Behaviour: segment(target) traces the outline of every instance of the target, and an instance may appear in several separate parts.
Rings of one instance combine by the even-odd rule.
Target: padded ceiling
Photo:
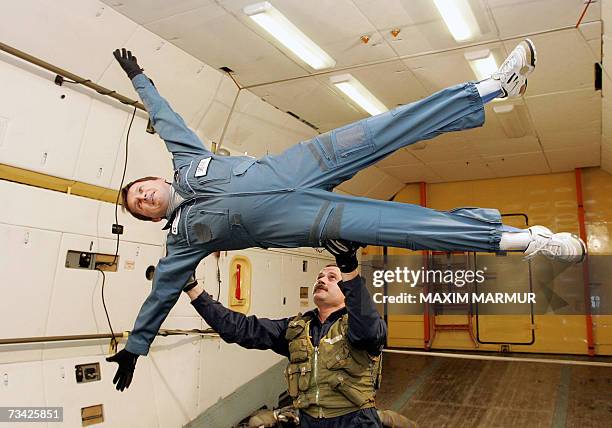
[[[487,120],[482,128],[442,136],[417,146],[402,150],[377,164],[378,171],[369,177],[380,182],[379,171],[404,183],[419,181],[436,182],[567,171],[574,168],[601,165],[612,170],[612,115],[607,113],[602,122],[602,111],[612,113],[612,106],[594,86],[594,64],[602,60],[602,21],[612,14],[610,0],[596,1],[591,4],[578,29],[574,28],[585,6],[584,0],[469,0],[482,31],[478,37],[465,43],[457,43],[451,36],[431,0],[269,0],[273,5],[337,61],[335,69],[316,73],[289,53],[279,48],[243,14],[242,8],[255,0],[103,0],[106,4],[214,68],[229,67],[240,84],[273,106],[298,116],[323,132],[368,116],[337,92],[329,82],[331,75],[349,72],[355,76],[389,108],[418,100],[442,88],[476,78],[464,57],[466,51],[491,48],[499,63],[526,34],[534,41],[538,52],[537,70],[530,79],[526,96],[515,100],[488,104],[486,111]],[[527,134],[519,138],[510,138],[503,129],[503,119],[493,111],[493,107],[513,103]],[[359,39],[362,35],[370,36],[367,45]],[[396,38],[391,33],[392,28],[401,30]],[[604,75],[604,84],[611,82],[607,71]],[[610,49],[604,42],[604,52]]]

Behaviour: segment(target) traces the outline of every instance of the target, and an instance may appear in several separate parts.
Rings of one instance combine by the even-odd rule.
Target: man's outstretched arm
[[[253,315],[249,316],[230,310],[215,300],[199,284],[187,292],[192,301],[192,305],[202,317],[221,337],[226,343],[235,343],[247,349],[271,350],[283,356],[289,357],[288,344],[284,336],[288,326],[289,318],[275,320],[264,318],[259,318]]]
[[[198,263],[203,257],[203,253],[196,253],[186,248],[161,259],[157,266],[151,292],[143,304],[130,334],[125,348],[106,360],[110,362],[117,362],[119,366],[113,380],[117,390],[123,391],[131,383],[137,360],[140,355],[147,355],[151,344],[155,338],[163,322],[178,299],[182,290]]]
[[[124,48],[113,51],[114,56],[128,76],[143,102],[148,112],[154,127],[159,136],[165,141],[167,148],[175,158],[175,163],[183,156],[187,157],[213,154],[206,149],[201,141],[178,114],[174,112],[169,104],[159,93],[151,81],[143,72],[134,56]]]
[[[147,355],[151,344],[155,338],[163,322],[172,308],[176,303],[183,288],[199,263],[208,253],[194,251],[188,247],[177,250],[161,259],[156,268],[151,292],[143,304],[136,319],[133,330],[130,334],[125,348],[134,354]]]
[[[325,242],[325,247],[335,258],[342,275],[342,280],[339,285],[345,297],[345,303],[348,314],[348,337],[351,344],[357,348],[366,350],[372,355],[378,355],[386,343],[387,333],[386,324],[377,311],[362,278],[357,271],[358,262],[356,255],[359,245],[353,242],[338,240],[329,240]]]

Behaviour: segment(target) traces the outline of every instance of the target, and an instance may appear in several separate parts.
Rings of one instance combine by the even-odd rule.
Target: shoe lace
[[[530,260],[540,254],[545,255],[547,254],[553,256],[557,256],[560,254],[559,249],[563,246],[562,243],[556,242],[552,242],[552,238],[550,238],[544,242],[534,251],[531,254],[524,256],[523,260]],[[550,248],[551,245],[554,249],[554,250]]]

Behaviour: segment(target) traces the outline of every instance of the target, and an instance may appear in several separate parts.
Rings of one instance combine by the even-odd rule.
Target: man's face
[[[325,268],[319,272],[318,276],[313,288],[313,297],[315,305],[319,308],[321,305],[330,306],[337,306],[343,304],[345,298],[337,283],[341,280],[341,273],[338,267],[331,266]]]
[[[170,192],[169,185],[163,178],[138,182],[131,186],[127,194],[127,203],[129,208],[134,212],[150,218],[154,221],[160,221],[166,214],[169,203],[169,196]]]

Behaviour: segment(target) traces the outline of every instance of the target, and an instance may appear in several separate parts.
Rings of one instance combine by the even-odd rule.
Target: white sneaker
[[[587,253],[586,245],[580,238],[572,234],[566,232],[558,233],[553,233],[547,228],[543,226],[533,226],[528,229],[531,235],[532,241],[524,252],[526,261],[531,259],[540,253],[549,259],[559,261],[570,263],[579,263],[583,261]]]
[[[521,96],[525,93],[527,86],[527,76],[535,69],[536,63],[536,51],[533,43],[530,39],[526,39],[519,43],[496,72],[490,78],[500,81],[502,89],[502,96],[499,98],[511,98]]]

